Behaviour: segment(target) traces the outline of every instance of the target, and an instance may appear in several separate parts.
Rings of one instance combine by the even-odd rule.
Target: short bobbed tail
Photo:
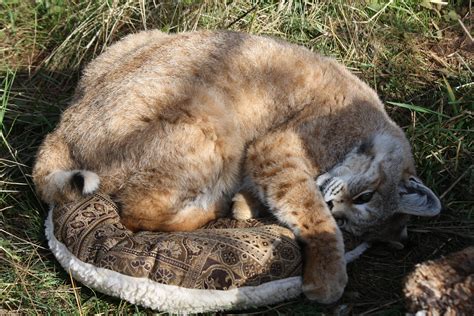
[[[61,136],[55,132],[46,136],[46,137],[38,152],[35,164],[33,170],[33,179],[38,193],[43,201],[49,204],[57,204],[72,201],[79,198],[84,195],[91,194],[99,188],[100,181],[99,177],[95,172],[79,169],[77,165],[71,157],[70,148]]]

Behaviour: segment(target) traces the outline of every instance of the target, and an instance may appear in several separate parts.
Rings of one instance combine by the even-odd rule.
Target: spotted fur
[[[46,203],[58,203],[74,199],[98,189],[115,197],[121,203],[123,223],[132,230],[178,231],[195,229],[226,212],[234,199],[234,210],[243,216],[252,209],[252,198],[265,206],[283,223],[289,226],[303,243],[305,253],[304,290],[307,297],[327,304],[340,298],[347,281],[342,235],[334,218],[345,217],[351,231],[363,235],[372,225],[386,220],[398,212],[421,214],[427,209],[433,214],[439,211],[439,200],[414,177],[415,171],[409,145],[402,131],[387,115],[376,93],[335,61],[318,55],[304,48],[273,39],[232,32],[201,32],[167,35],[158,31],[149,31],[129,36],[110,47],[86,68],[71,106],[64,112],[57,128],[47,136],[38,153],[33,175],[37,190]],[[366,190],[373,190],[374,203],[354,205],[354,197]],[[317,183],[321,175],[325,179],[323,183]]]

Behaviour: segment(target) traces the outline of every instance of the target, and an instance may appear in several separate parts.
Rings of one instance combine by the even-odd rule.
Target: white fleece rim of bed
[[[192,289],[158,283],[146,278],[133,277],[122,274],[112,270],[98,267],[80,260],[70,252],[64,244],[57,240],[54,234],[53,213],[52,206],[45,222],[45,231],[50,249],[62,267],[76,279],[85,285],[107,295],[118,297],[131,303],[164,312],[177,313],[194,313],[244,309],[268,305],[297,297],[302,293],[302,277],[293,277],[272,281],[256,286],[248,286],[227,290],[214,290]],[[364,243],[345,255],[346,261],[351,262],[361,255],[369,246]]]

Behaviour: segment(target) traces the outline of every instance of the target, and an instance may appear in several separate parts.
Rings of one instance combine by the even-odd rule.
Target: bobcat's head
[[[358,236],[373,235],[373,230],[377,227],[383,227],[384,223],[390,223],[390,219],[401,214],[409,214],[423,216],[433,216],[438,214],[441,209],[440,201],[432,191],[421,182],[415,175],[414,165],[408,143],[405,139],[382,133],[360,144],[347,154],[342,162],[338,164],[326,173],[318,177],[316,181],[332,213],[341,229]]]

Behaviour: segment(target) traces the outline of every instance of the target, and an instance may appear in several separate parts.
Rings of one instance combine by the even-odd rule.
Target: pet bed
[[[73,277],[85,285],[99,291],[151,309],[175,313],[182,313],[244,309],[266,305],[297,297],[301,292],[302,255],[292,232],[269,219],[254,219],[242,221],[227,218],[217,220],[196,231],[171,233],[149,232],[132,233],[120,223],[117,205],[106,195],[97,193],[76,202],[51,208],[46,223],[46,234],[51,250],[64,269],[70,272]],[[365,243],[346,254],[346,260],[350,261],[357,257],[368,247]]]

